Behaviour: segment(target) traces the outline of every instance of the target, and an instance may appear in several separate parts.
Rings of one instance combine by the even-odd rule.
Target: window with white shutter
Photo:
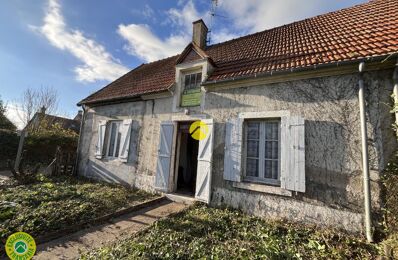
[[[305,122],[303,118],[296,116],[289,117],[283,117],[281,121],[282,127],[282,133],[281,131],[282,141],[281,145],[283,147],[281,155],[281,187],[288,190],[301,192],[305,192],[305,126]]]
[[[125,119],[127,120],[123,120],[122,124],[120,126],[121,137],[120,140],[121,140],[119,155],[119,159],[123,162],[127,162],[128,160],[129,153],[130,149],[130,143],[132,128],[132,120],[130,119]]]
[[[280,171],[280,120],[274,119],[270,119],[266,120],[251,120],[245,121],[244,128],[245,126],[245,149],[244,158],[245,180],[263,182],[268,184],[279,185]]]
[[[246,181],[272,185],[291,191],[305,192],[305,144],[304,119],[298,116],[290,116],[289,111],[271,111],[267,112],[247,112],[239,114],[238,118],[229,120],[226,124],[224,169],[224,179],[237,183],[242,182],[242,186]]]
[[[233,118],[226,122],[224,157],[224,179],[229,181],[240,182],[241,180],[241,174],[242,166],[241,168],[242,146],[242,142],[243,118]]]
[[[104,143],[106,128],[107,123],[105,120],[101,120],[98,125],[97,140],[95,155],[95,156],[97,159],[101,159],[103,157],[104,149]]]

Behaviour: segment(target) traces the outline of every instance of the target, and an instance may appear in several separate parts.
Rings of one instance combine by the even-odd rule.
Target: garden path
[[[0,185],[1,185],[9,180],[12,175],[11,171],[7,170],[3,170],[5,171],[0,171]]]
[[[80,255],[79,251],[86,251],[100,247],[112,241],[129,236],[147,227],[158,219],[163,218],[180,211],[184,209],[187,205],[166,200],[157,204],[119,217],[112,220],[108,223],[83,230],[61,238],[39,245],[38,245],[36,254],[33,259],[75,259]]]

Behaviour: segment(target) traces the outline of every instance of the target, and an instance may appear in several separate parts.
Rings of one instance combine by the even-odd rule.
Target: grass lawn
[[[51,178],[39,177],[37,182],[33,184],[4,188],[0,188],[0,244],[3,244],[8,236],[17,231],[23,231],[29,233],[34,237],[46,234],[50,231],[58,230],[63,228],[99,217],[125,207],[137,204],[151,198],[155,198],[156,195],[137,190],[128,189],[121,186],[95,182],[83,179],[78,179],[70,177],[63,177]]]
[[[305,227],[287,223],[267,221],[246,215],[234,210],[209,208],[202,205],[195,205],[172,217],[157,222],[147,230],[126,240],[118,241],[108,246],[81,256],[81,259],[238,259],[354,259],[373,259],[378,253],[377,247],[357,238],[336,232],[316,229],[312,227]]]

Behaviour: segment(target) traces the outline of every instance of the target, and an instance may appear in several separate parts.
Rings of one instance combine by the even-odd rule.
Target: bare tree
[[[43,106],[48,114],[53,114],[57,112],[58,106],[58,93],[54,88],[50,87],[42,87],[39,89],[27,88],[23,93],[20,101],[18,106],[17,113],[20,120],[26,125],[31,120],[35,113],[40,111]]]

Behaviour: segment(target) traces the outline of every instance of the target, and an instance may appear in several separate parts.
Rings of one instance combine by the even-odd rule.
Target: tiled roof
[[[389,54],[398,52],[398,0],[375,0],[364,4],[314,17],[226,42],[208,47],[206,51],[213,60],[217,67],[209,79],[210,81],[274,71],[280,71],[336,62],[348,61]]]
[[[205,52],[216,67],[208,79],[208,82],[259,74],[297,69],[304,69],[309,67],[347,61],[352,61],[392,54],[398,52],[398,0],[374,0],[367,3],[340,10],[249,35],[243,37],[207,47]],[[175,80],[175,65],[179,55],[140,66],[82,101],[84,103],[110,99],[127,97],[166,90]]]
[[[93,103],[101,101],[132,97],[148,93],[156,93],[168,89],[175,81],[175,65],[179,55],[178,55],[150,63],[141,65],[121,77],[103,88],[84,99],[79,103]]]

